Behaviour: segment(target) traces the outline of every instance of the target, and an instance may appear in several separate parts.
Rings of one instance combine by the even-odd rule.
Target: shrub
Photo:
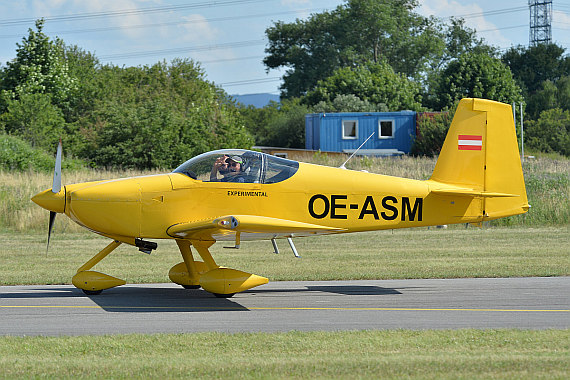
[[[55,164],[55,157],[40,150],[32,148],[30,144],[17,137],[3,134],[0,134],[0,170],[13,171],[25,171],[29,170],[46,172],[53,171]],[[83,162],[76,160],[63,160],[62,167],[68,169],[77,169],[84,166]]]
[[[451,123],[453,116],[452,112],[444,112],[440,113],[428,113],[418,114],[416,129],[417,129],[417,134],[411,149],[411,154],[417,156],[425,156],[432,157],[438,155],[441,149]]]
[[[540,115],[540,118],[536,121],[528,121],[525,125],[525,145],[530,148],[545,152],[557,152],[565,156],[570,156],[570,111],[564,111],[558,108],[543,111]]]

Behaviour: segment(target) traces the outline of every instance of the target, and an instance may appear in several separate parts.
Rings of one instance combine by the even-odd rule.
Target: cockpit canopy
[[[226,182],[259,183],[269,184],[283,181],[289,178],[295,174],[300,166],[298,162],[285,159],[262,153],[247,150],[235,149],[223,149],[204,153],[193,158],[185,162],[173,171],[175,173],[182,173],[196,180],[207,182]],[[231,175],[223,175],[213,169],[216,161],[220,159],[240,163],[240,171]]]

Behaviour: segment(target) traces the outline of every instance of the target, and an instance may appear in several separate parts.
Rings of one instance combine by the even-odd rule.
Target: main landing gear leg
[[[208,249],[216,242],[212,241],[192,241],[192,244],[196,249],[206,265],[209,272],[210,271],[219,268]]]
[[[122,285],[126,283],[125,281],[96,271],[90,271],[90,269],[102,260],[114,250],[121,245],[121,242],[115,240],[97,254],[86,263],[78,269],[77,273],[72,279],[73,285],[82,290],[85,294],[90,295],[100,294],[103,290]]]

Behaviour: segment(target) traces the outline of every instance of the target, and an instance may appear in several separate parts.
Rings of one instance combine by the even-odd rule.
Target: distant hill
[[[270,101],[274,101],[279,102],[281,96],[268,93],[256,93],[258,94],[231,95],[237,102],[246,105],[252,105],[257,108],[261,108],[267,105]]]

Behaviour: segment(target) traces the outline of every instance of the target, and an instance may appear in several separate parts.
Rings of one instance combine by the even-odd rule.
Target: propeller
[[[56,157],[54,173],[52,189],[53,194],[54,193],[59,193],[61,189],[61,172],[62,150],[62,141],[60,138],[57,150]]]
[[[47,244],[46,251],[46,257],[49,249],[49,247],[51,234],[57,213],[52,211],[50,211],[49,223],[48,232]]]
[[[51,188],[52,193],[56,194],[61,191],[61,172],[62,150],[62,142],[60,138],[57,150],[55,164],[53,180],[52,189]],[[46,256],[49,249],[49,246],[51,234],[57,213],[53,211],[50,211],[49,223],[48,230],[48,234],[46,252]]]

